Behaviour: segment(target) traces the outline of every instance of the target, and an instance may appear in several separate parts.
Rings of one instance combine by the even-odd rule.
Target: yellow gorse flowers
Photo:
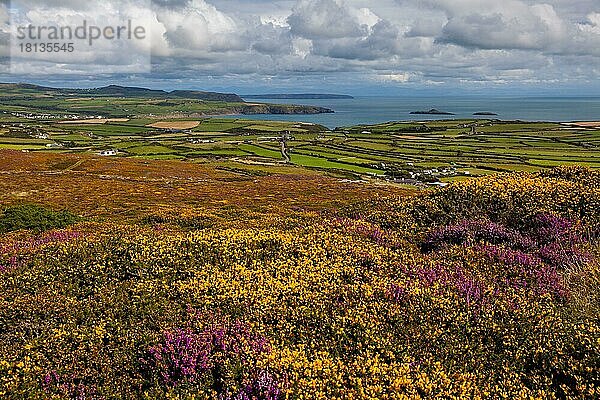
[[[371,199],[360,194],[335,208],[319,209],[321,198],[298,211],[261,203],[262,210],[233,213],[230,209],[173,202],[145,213],[137,219],[85,222],[59,232],[48,241],[30,240],[33,233],[5,234],[0,240],[0,265],[17,260],[0,274],[0,393],[3,398],[132,398],[215,399],[253,398],[260,399],[405,399],[433,398],[514,399],[592,398],[599,397],[600,325],[593,305],[598,273],[598,235],[600,184],[598,172],[577,168],[563,168],[537,174],[505,174],[457,183],[444,190],[411,197],[389,196]]]

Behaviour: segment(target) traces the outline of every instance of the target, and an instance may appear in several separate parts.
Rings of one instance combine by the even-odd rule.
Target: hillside
[[[29,84],[0,84],[0,91],[5,95],[12,93],[17,94],[49,94],[57,96],[84,96],[107,97],[144,98],[163,98],[167,99],[172,98],[184,98],[209,101],[234,102],[245,102],[242,98],[234,94],[229,94],[212,92],[175,90],[170,92],[136,87],[127,87],[115,85],[110,85],[105,87],[86,89],[60,88],[45,87]]]
[[[597,171],[576,167],[552,169],[545,172],[502,174],[453,184],[447,189],[414,193],[391,186],[358,184],[291,167],[274,167],[265,175],[251,166],[235,170],[217,165],[38,153],[1,152],[0,163],[0,305],[0,397],[8,399],[35,398],[179,398],[226,399],[436,398],[587,399],[596,397],[600,362],[599,286],[600,178]]]
[[[331,109],[307,105],[283,105],[260,103],[246,103],[239,95],[191,90],[177,90],[169,92],[160,90],[112,85],[100,88],[84,89],[54,88],[25,84],[0,84],[0,98],[2,102],[0,112],[16,109],[24,113],[34,114],[42,112],[58,115],[72,113],[86,117],[99,116],[114,118],[153,115],[175,115],[181,112],[180,118],[189,115],[257,114],[306,114],[333,113]],[[110,108],[117,103],[128,105],[118,112]],[[156,107],[149,110],[148,105]],[[86,108],[87,103],[90,107]]]

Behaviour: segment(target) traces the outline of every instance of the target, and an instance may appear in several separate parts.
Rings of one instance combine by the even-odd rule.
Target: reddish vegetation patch
[[[23,153],[15,151],[1,151],[0,156],[0,204],[11,204],[22,200],[68,209],[83,215],[106,216],[123,218],[144,216],[160,208],[197,207],[206,210],[221,210],[225,208],[230,212],[238,210],[267,211],[271,214],[289,214],[290,210],[320,211],[358,202],[368,198],[411,193],[405,190],[379,185],[364,185],[343,181],[298,168],[284,169],[285,173],[280,173],[267,176],[250,176],[218,169],[213,165],[199,164],[177,161],[149,161],[130,159],[110,159],[88,155],[33,153]]]

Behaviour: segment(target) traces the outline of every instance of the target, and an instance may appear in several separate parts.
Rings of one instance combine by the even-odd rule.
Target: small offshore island
[[[416,111],[409,113],[412,115],[456,115],[453,113],[442,111],[435,109],[431,109],[427,111]]]

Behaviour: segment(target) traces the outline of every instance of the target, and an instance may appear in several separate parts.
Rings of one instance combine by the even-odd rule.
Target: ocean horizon
[[[442,97],[374,96],[360,96],[353,99],[261,99],[255,101],[282,104],[300,104],[320,106],[332,109],[336,112],[332,114],[302,115],[280,115],[274,114],[235,116],[227,116],[227,118],[241,118],[255,120],[295,121],[320,124],[330,128],[359,125],[366,125],[382,123],[390,121],[415,121],[454,119],[487,119],[560,122],[575,121],[591,121],[600,120],[600,97],[520,97],[446,96]],[[412,111],[425,111],[431,109],[452,113],[455,115],[413,115]],[[473,116],[479,112],[492,112],[498,116]]]

